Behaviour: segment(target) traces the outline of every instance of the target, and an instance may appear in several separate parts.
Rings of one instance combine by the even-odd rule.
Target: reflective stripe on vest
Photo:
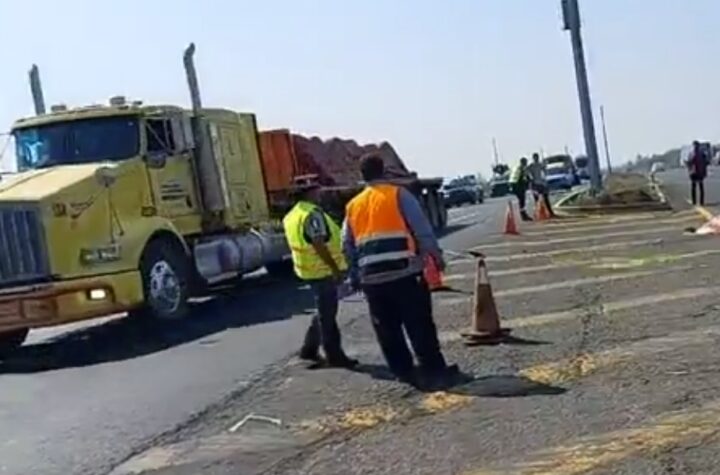
[[[509,183],[514,184],[518,183],[520,180],[522,173],[521,166],[517,163],[512,169],[510,174]]]
[[[305,238],[305,222],[312,212],[318,211],[322,213],[328,228],[329,239],[326,244],[330,253],[339,269],[344,271],[348,268],[342,251],[340,227],[330,217],[314,204],[307,202],[299,202],[283,219],[285,233],[291,252],[296,275],[303,280],[317,280],[332,276],[332,271],[320,258],[310,242]]]
[[[402,269],[409,265],[409,259],[417,254],[414,240],[408,229],[400,209],[398,196],[399,188],[392,185],[372,185],[367,188],[348,203],[346,215],[351,228],[358,252],[358,264],[364,275]]]

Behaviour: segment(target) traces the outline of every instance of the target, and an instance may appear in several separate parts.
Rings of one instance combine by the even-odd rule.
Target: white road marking
[[[495,297],[499,298],[503,297],[523,295],[562,289],[573,288],[588,285],[592,285],[605,283],[622,280],[652,276],[658,274],[657,270],[630,272],[591,277],[567,280],[532,286],[505,289],[494,292]],[[462,297],[454,297],[442,299],[438,299],[438,303],[446,305],[466,302],[468,299],[467,295]],[[663,269],[663,272],[676,272],[690,269],[694,266],[676,266]]]
[[[620,257],[616,258],[599,258],[579,260],[571,260],[543,265],[522,267],[500,270],[489,270],[489,277],[500,277],[550,271],[560,269],[579,267],[615,268],[611,264],[616,263],[618,268],[640,267],[644,265],[655,263],[662,263],[671,262],[705,256],[720,254],[720,249],[710,249],[693,252],[678,254],[660,254],[636,258],[629,257],[627,258]],[[444,276],[444,281],[449,282],[472,279],[475,276],[475,272],[469,272],[458,274],[452,274]]]
[[[678,224],[693,221],[698,221],[697,215],[688,215],[667,219],[663,219],[650,223],[646,222],[628,223],[600,224],[596,224],[579,227],[572,226],[567,228],[559,229],[550,229],[534,231],[528,231],[521,233],[525,236],[544,236],[568,234],[578,233],[630,227],[672,224]]]
[[[515,254],[504,256],[489,256],[485,258],[486,262],[505,262],[543,257],[559,256],[565,254],[594,252],[595,251],[623,249],[633,247],[657,245],[664,243],[663,239],[649,239],[647,240],[640,240],[610,243],[591,246],[586,246],[571,248],[558,249],[544,252],[524,253]],[[464,262],[473,261],[469,259]],[[477,249],[482,251],[482,248]],[[459,261],[452,261],[454,263]]]
[[[600,234],[592,234],[580,236],[566,237],[554,239],[548,239],[540,241],[507,241],[499,243],[489,244],[480,246],[476,249],[484,250],[487,249],[511,247],[524,247],[547,246],[593,240],[600,240],[608,238],[633,236],[638,235],[658,234],[673,231],[680,231],[674,226],[668,226],[659,228],[647,229],[631,230]]]

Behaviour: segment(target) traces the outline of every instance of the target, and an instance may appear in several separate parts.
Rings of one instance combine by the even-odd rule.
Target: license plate
[[[13,301],[9,302],[0,302],[0,319],[11,318],[16,318],[20,316],[20,308],[19,301]]]

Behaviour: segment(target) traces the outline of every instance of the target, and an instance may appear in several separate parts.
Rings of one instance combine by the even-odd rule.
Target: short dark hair
[[[381,157],[375,154],[366,154],[361,159],[361,171],[363,179],[367,182],[383,178],[385,171],[384,162]]]

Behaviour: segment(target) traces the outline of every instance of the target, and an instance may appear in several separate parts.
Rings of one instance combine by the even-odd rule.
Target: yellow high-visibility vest
[[[317,206],[309,202],[301,201],[284,217],[283,222],[285,233],[291,252],[296,275],[303,280],[317,280],[332,276],[332,271],[318,255],[312,245],[305,237],[305,221],[313,212],[318,211],[322,213],[328,228],[329,239],[326,244],[330,253],[339,269],[343,271],[347,269],[347,263],[342,251],[340,227],[325,213]]]

